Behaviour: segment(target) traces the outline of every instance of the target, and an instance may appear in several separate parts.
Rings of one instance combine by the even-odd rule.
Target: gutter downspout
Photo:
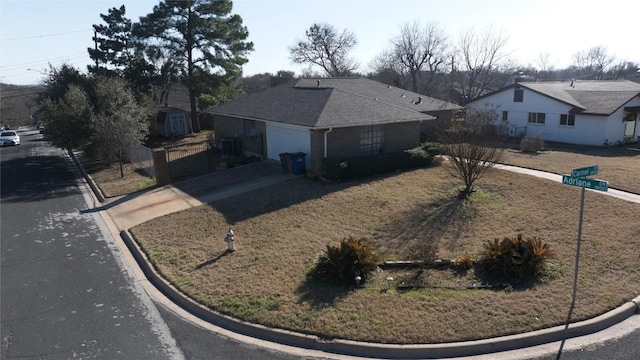
[[[326,159],[328,155],[328,146],[327,148],[328,140],[328,134],[333,131],[333,130],[332,126],[331,128],[324,132],[324,158]]]

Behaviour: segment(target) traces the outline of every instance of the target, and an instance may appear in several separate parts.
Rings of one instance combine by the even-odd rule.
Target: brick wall
[[[214,115],[213,127],[217,143],[219,143],[221,139],[226,138],[233,138],[240,137],[244,136],[244,127],[243,120],[241,119],[218,115]]]
[[[420,122],[408,122],[406,123],[390,124],[385,126],[385,143],[383,147],[383,152],[388,153],[399,152],[419,146],[420,142]]]

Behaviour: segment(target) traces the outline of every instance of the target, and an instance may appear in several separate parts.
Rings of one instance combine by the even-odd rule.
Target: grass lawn
[[[389,343],[433,343],[469,340],[523,332],[565,323],[570,304],[579,210],[580,190],[574,187],[504,171],[496,171],[478,181],[478,190],[469,201],[461,202],[456,199],[457,180],[450,177],[443,165],[356,181],[329,184],[300,177],[281,184],[152,220],[130,230],[164,276],[190,296],[217,311],[256,323],[333,338]],[[477,258],[483,242],[497,237],[512,236],[518,233],[536,236],[549,244],[555,254],[539,283],[496,289],[473,288],[486,280],[478,273],[447,270],[380,270],[361,288],[343,288],[308,282],[305,277],[320,252],[329,244],[351,235],[368,238],[385,260],[407,260],[422,244],[436,246],[438,258],[453,259],[469,254]],[[616,307],[640,294],[640,241],[639,204],[632,204],[594,192],[586,192],[577,304],[572,316],[574,321],[590,318]],[[638,173],[640,154],[618,155],[612,152],[583,153],[559,149],[536,155],[507,152],[507,163],[562,173],[576,167],[597,164],[601,167],[598,178],[610,181],[610,186],[640,193]],[[229,226],[236,232],[236,252],[228,254],[223,239]],[[402,283],[422,285],[414,290],[397,290],[396,285]],[[394,285],[388,290],[386,276],[394,277]]]
[[[390,343],[431,343],[469,340],[522,332],[562,324],[566,318],[570,302],[579,205],[579,189],[544,180],[498,170],[478,183],[479,190],[469,202],[456,202],[456,183],[441,166],[355,182],[326,184],[303,178],[153,220],[132,229],[132,233],[164,276],[193,298],[217,311],[264,325],[319,335],[323,337]],[[483,280],[473,273],[460,274],[450,271],[380,271],[362,289],[344,288],[307,282],[305,276],[324,247],[350,235],[369,238],[385,260],[407,259],[418,244],[428,243],[437,246],[439,257],[451,259],[468,254],[477,255],[484,241],[519,233],[536,236],[549,244],[556,255],[547,269],[544,281],[530,286],[499,290],[467,289]],[[637,214],[640,206],[590,192],[586,196],[579,290],[574,320],[585,319],[607,311],[640,294],[639,245]],[[427,287],[409,291],[387,290],[386,276],[394,276],[395,284],[419,282]],[[237,251],[227,255],[223,237],[229,227],[234,229],[237,239]]]
[[[570,169],[590,165],[599,165],[599,174],[591,177],[608,181],[610,187],[621,190],[640,194],[640,144],[632,144],[633,147],[618,147],[602,148],[564,145],[560,144],[550,144],[551,150],[539,153],[529,154],[511,150],[505,151],[504,163],[514,165],[561,174],[570,174]]]

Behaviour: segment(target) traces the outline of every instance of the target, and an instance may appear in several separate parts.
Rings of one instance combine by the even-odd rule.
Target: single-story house
[[[263,146],[261,156],[279,161],[280,153],[306,153],[306,168],[318,173],[323,173],[322,160],[326,158],[337,159],[401,151],[419,146],[422,123],[436,120],[436,115],[450,119],[454,111],[462,108],[456,105],[364,78],[350,77],[346,78],[303,78],[253,94],[239,96],[234,101],[206,110],[213,115],[213,127],[218,140],[237,139],[242,153],[246,152],[242,145],[244,138],[261,137]]]
[[[600,146],[637,141],[640,134],[640,84],[628,80],[605,81],[591,81],[569,80],[565,81],[531,82],[519,82],[480,97],[467,104],[468,110],[496,110],[497,114],[495,125],[508,129],[509,135],[540,135],[547,141],[583,145]]]
[[[187,111],[179,108],[169,107],[159,109],[156,120],[156,129],[159,135],[169,138],[187,135],[192,133],[192,122]]]

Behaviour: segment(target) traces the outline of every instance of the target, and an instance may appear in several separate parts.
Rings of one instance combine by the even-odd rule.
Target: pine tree
[[[204,94],[216,96],[213,92],[228,93],[229,89],[242,74],[241,66],[249,60],[245,57],[253,48],[253,43],[244,41],[248,38],[248,29],[243,26],[241,16],[231,15],[232,5],[231,0],[200,0],[178,1],[164,0],[154,7],[153,12],[141,18],[139,23],[135,24],[133,32],[136,37],[147,40],[145,46],[149,49],[165,49],[180,71],[181,80],[188,90],[194,131],[199,132],[200,128],[197,112],[197,98]]]

